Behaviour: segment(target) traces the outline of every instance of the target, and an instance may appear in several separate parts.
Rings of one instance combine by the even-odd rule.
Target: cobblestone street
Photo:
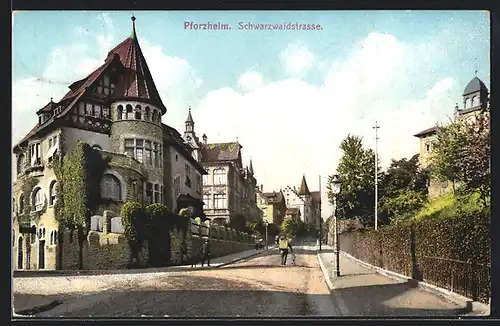
[[[211,270],[196,270],[185,272],[147,273],[138,275],[133,279],[124,275],[103,275],[91,277],[81,277],[82,287],[87,283],[97,285],[96,292],[87,295],[69,296],[67,292],[63,303],[51,310],[36,315],[55,317],[123,316],[134,317],[145,315],[159,317],[168,316],[172,317],[181,316],[199,317],[222,316],[279,316],[302,315],[332,315],[334,311],[327,287],[324,283],[322,273],[318,267],[316,257],[313,253],[297,255],[297,266],[280,267],[277,250],[273,250],[246,261]],[[92,278],[117,278],[117,287],[107,290]],[[53,286],[51,292],[57,292]]]
[[[456,305],[424,291],[402,286],[397,287],[391,279],[371,273],[360,273],[353,264],[344,263],[344,275],[342,279],[333,281],[336,288],[331,296],[317,259],[316,250],[311,245],[294,249],[297,254],[296,266],[280,266],[278,251],[274,249],[240,262],[217,268],[207,269],[169,270],[165,271],[107,275],[39,277],[15,279],[16,302],[38,299],[58,300],[63,303],[45,312],[35,313],[35,316],[50,317],[138,317],[142,316],[161,317],[234,317],[321,316],[363,315],[380,316],[410,316],[457,315]],[[325,247],[322,255],[329,254]],[[367,284],[377,284],[369,288]]]

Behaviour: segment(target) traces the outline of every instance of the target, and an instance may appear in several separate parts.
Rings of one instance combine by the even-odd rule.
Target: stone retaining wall
[[[132,263],[130,247],[124,235],[109,232],[109,225],[105,218],[103,232],[94,231],[90,231],[83,244],[83,270],[96,270],[125,269],[130,267]],[[170,232],[170,240],[171,264],[178,265],[188,262],[199,250],[206,237],[200,237],[196,235],[192,235],[190,231],[186,232],[175,230]],[[72,236],[69,232],[62,235],[62,265],[60,269],[67,270],[75,270],[79,269],[79,254],[78,233],[73,231]],[[211,239],[211,245],[212,257],[218,257],[246,250],[253,248],[253,243],[247,242],[239,242],[228,240]],[[142,251],[139,256],[138,267],[148,267],[148,243],[144,242]],[[181,248],[183,239],[185,241],[187,252],[187,256],[181,257]]]

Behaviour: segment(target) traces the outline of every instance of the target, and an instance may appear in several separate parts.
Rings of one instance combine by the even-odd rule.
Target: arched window
[[[121,186],[120,182],[116,176],[109,174],[105,174],[102,179],[101,184],[101,197],[104,198],[115,200],[121,200]]]
[[[33,244],[34,244],[36,240],[37,234],[30,234],[28,235],[30,243]],[[36,229],[36,227],[37,226],[33,225],[31,227]]]
[[[142,109],[140,105],[137,105],[135,109],[135,118],[136,120],[140,120],[142,119],[141,115],[142,117]]]
[[[152,117],[152,121],[153,123],[157,123],[157,118],[158,120],[157,114],[157,110],[155,109],[153,109]]]
[[[474,107],[476,107],[480,105],[480,100],[479,102],[480,97],[478,96],[476,96],[472,98],[472,102],[471,106]]]
[[[118,105],[117,110],[117,120],[122,120],[123,118],[123,107],[122,105]]]
[[[129,104],[127,105],[126,106],[126,110],[127,114],[126,119],[130,120],[134,119],[134,114],[132,106]]]
[[[25,158],[23,154],[21,154],[18,156],[17,163],[17,173],[18,175],[22,173],[24,169],[25,163]]]
[[[56,201],[57,197],[57,181],[55,180],[51,182],[49,189],[49,205],[54,205]]]
[[[471,100],[472,99],[468,98],[466,100],[465,98],[464,108],[467,109],[471,107]]]
[[[99,145],[95,144],[91,146],[93,147],[91,148],[98,150],[102,150],[102,149]]]
[[[147,121],[151,121],[150,110],[151,109],[147,106],[145,107],[144,120]]]
[[[44,196],[42,191],[41,188],[36,188],[33,193],[33,201],[32,201],[35,211],[38,211],[42,209],[44,204]]]

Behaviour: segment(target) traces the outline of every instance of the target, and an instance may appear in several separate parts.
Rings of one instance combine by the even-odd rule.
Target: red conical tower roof
[[[164,115],[166,112],[166,108],[162,102],[143,54],[138,41],[135,29],[135,17],[132,17],[133,25],[133,30],[132,35],[123,41],[110,51],[105,62],[112,60],[114,56],[118,56],[125,70],[118,82],[115,91],[113,95],[113,99],[128,99],[137,100],[152,104],[161,109]]]

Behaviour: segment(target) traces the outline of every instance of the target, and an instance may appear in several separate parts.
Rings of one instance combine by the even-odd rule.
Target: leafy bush
[[[148,232],[147,228],[148,222],[148,218],[142,205],[136,202],[125,202],[121,209],[121,213],[122,223],[124,228],[124,232],[133,253],[135,255],[140,251],[143,241],[147,238]]]

